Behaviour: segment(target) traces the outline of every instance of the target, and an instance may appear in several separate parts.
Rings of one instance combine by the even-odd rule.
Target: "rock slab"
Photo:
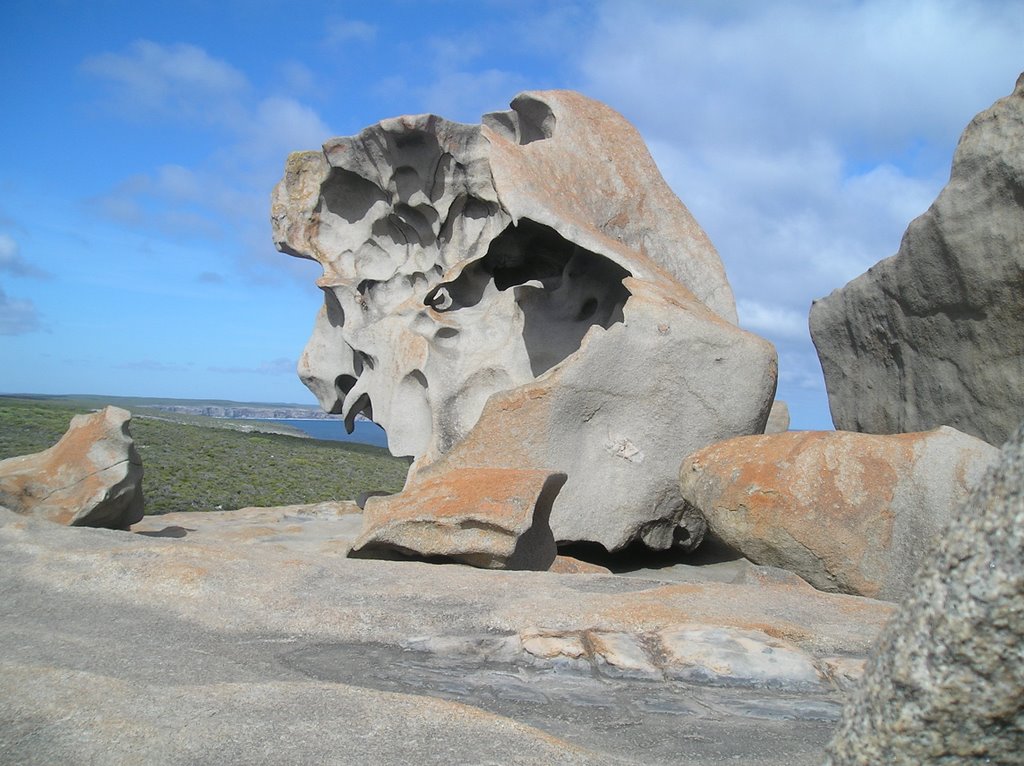
[[[342,555],[358,534],[362,516],[353,504],[325,503],[314,506],[146,516],[132,531],[69,528],[0,510],[0,745],[0,763],[320,763],[336,761],[385,764],[540,763],[816,766],[837,722],[844,694],[831,667],[863,658],[894,607],[882,601],[816,591],[805,583],[738,560],[728,567],[679,565],[624,575],[489,570],[465,566],[348,558]],[[129,635],[136,660],[95,648],[121,645]],[[822,673],[808,685],[808,665]]]
[[[812,306],[809,327],[823,368],[833,420],[837,429],[876,433],[913,432],[948,425],[999,446],[1024,416],[1024,230],[1024,74],[1012,94],[976,116],[963,133],[954,156],[950,180],[928,211],[910,223],[898,252]]]
[[[998,465],[988,473],[926,558],[913,590],[883,634],[858,688],[844,712],[843,720],[829,749],[831,766],[862,764],[1019,764],[1024,762],[1024,543],[1024,425],[1003,448]]]
[[[349,555],[367,557],[390,551],[422,557],[442,557],[484,568],[547,570],[555,560],[557,549],[548,521],[554,500],[565,481],[565,475],[524,470],[485,469],[453,471],[415,480],[397,495],[369,498],[366,503],[363,528]]]
[[[794,571],[818,589],[897,601],[904,596],[924,553],[923,543],[934,537],[950,520],[969,491],[995,459],[999,451],[987,443],[945,426],[930,432],[889,436],[839,432],[800,432],[735,438],[708,447],[684,459],[679,473],[683,497],[705,517],[716,536],[754,562]]]
[[[74,416],[65,434],[56,445],[41,452],[0,461],[0,505],[20,514],[33,516],[60,524],[125,529],[143,518],[142,464],[129,430],[131,414],[124,409],[109,406],[95,414]]]

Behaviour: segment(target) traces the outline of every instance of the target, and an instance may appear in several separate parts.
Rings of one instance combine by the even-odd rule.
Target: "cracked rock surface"
[[[0,761],[26,763],[196,763],[306,762],[589,764],[817,764],[851,680],[893,607],[881,601],[817,592],[793,575],[740,560],[636,570],[625,574],[486,570],[461,565],[346,558],[363,522],[353,503],[326,503],[315,506],[147,517],[129,531],[70,529],[0,510],[0,647]]]
[[[142,464],[129,431],[131,413],[120,408],[109,406],[93,414],[75,416],[63,437],[52,447],[39,453],[15,457],[0,461],[0,505],[20,514],[30,515],[60,524],[125,529],[143,517]]]
[[[912,591],[882,635],[862,679],[845,708],[841,724],[829,749],[830,766],[852,766],[884,763],[899,766],[942,764],[1019,764],[1024,762],[1024,489],[1024,423],[1003,447],[997,462],[973,491],[942,535],[936,538],[913,584]]]

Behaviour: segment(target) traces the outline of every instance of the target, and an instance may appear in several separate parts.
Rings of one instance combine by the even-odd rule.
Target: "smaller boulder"
[[[784,433],[789,430],[791,420],[787,402],[778,399],[773,402],[768,418],[764,432],[765,434]]]
[[[358,558],[386,557],[395,553],[427,558],[440,557],[483,568],[504,569],[548,570],[556,560],[557,548],[549,523],[552,503],[565,482],[565,474],[528,470],[475,468],[454,470],[418,476],[400,493],[391,496],[368,498],[364,512],[363,528],[349,555]]]
[[[109,406],[98,412],[74,417],[67,431],[57,444],[41,452],[0,461],[0,504],[19,514],[33,516],[60,524],[125,529],[143,518],[142,464],[129,430],[131,413],[123,409]]]
[[[783,568],[798,574],[818,589],[897,601],[905,595],[928,542],[951,518],[954,511],[999,453],[995,447],[946,426],[927,432],[886,436],[841,432],[799,432],[735,438],[706,447],[685,459],[679,471],[683,498],[705,516],[714,535],[755,563]]]

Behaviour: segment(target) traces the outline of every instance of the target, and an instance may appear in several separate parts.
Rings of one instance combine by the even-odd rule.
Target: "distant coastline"
[[[199,415],[207,417],[238,419],[281,420],[327,420],[334,416],[313,407],[301,407],[246,405],[195,404],[191,405],[154,403],[145,405],[152,409],[178,414]]]
[[[305,418],[273,419],[266,422],[288,426],[301,431],[310,437],[315,439],[358,443],[387,448],[387,442],[386,432],[380,427],[371,421],[363,419],[355,421],[352,434],[346,433],[343,422],[335,415],[328,419],[322,418]]]
[[[110,404],[130,410],[136,416],[187,422],[192,418],[208,418],[219,421],[223,427],[244,431],[259,431],[324,440],[359,443],[387,448],[386,434],[380,427],[358,415],[351,435],[346,433],[341,418],[323,411],[318,406],[287,403],[239,402],[220,400],[196,400],[172,398],[108,396],[90,394],[54,395],[46,394],[0,393],[0,399],[44,400],[67,405],[98,409]]]

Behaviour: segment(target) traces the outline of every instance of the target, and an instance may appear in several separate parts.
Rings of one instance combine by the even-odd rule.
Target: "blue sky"
[[[473,123],[523,89],[574,88],[615,107],[640,128],[666,178],[716,243],[736,293],[742,324],[775,342],[780,352],[780,397],[790,402],[794,428],[830,428],[823,380],[806,328],[808,305],[895,251],[908,221],[925,210],[946,181],[956,139],[972,116],[1009,92],[1024,66],[1024,6],[1021,2],[853,1],[776,2],[594,2],[377,0],[373,3],[284,1],[74,2],[7,0],[0,12],[0,322],[0,391],[182,397],[314,403],[293,372],[319,304],[318,266],[275,253],[269,237],[269,195],[289,151],[307,149],[395,114],[430,112]]]

